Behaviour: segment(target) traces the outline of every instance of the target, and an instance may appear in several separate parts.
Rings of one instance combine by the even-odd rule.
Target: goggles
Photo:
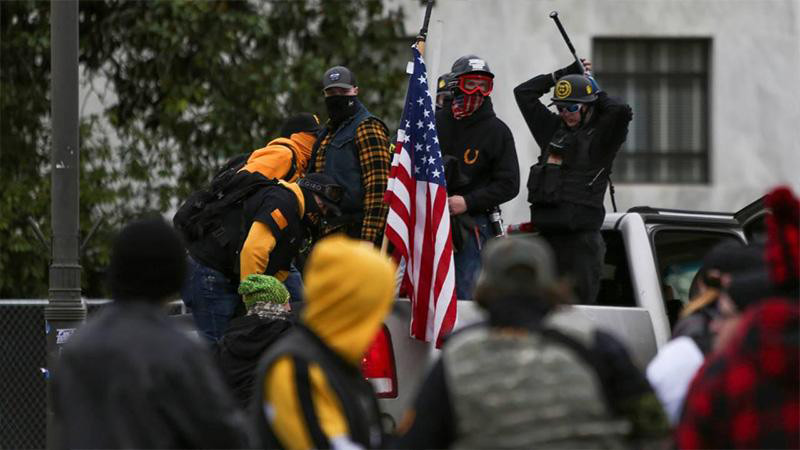
[[[467,74],[458,78],[458,87],[464,94],[471,95],[479,92],[484,96],[488,96],[491,92],[493,88],[493,81],[491,77],[485,75],[471,74]]]
[[[561,112],[566,111],[572,113],[576,112],[580,109],[581,105],[581,103],[571,103],[569,104],[557,104],[556,106],[558,111]]]
[[[298,185],[306,188],[313,192],[318,194],[330,201],[337,204],[342,200],[344,189],[338,185],[324,185],[304,178],[298,181]]]

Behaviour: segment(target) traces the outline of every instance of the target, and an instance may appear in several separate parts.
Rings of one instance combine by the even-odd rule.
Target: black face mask
[[[358,103],[355,96],[348,96],[339,95],[333,96],[325,97],[325,102],[329,117],[332,125],[337,126],[356,113],[358,107]]]

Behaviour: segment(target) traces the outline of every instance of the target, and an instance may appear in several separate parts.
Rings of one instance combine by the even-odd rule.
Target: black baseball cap
[[[323,76],[322,85],[323,83],[323,90],[334,87],[347,88],[352,88],[357,85],[355,75],[347,67],[341,66],[334,66],[326,71]]]
[[[316,115],[306,112],[295,114],[289,117],[283,124],[280,131],[280,137],[289,138],[292,134],[302,132],[307,132],[316,134],[320,129],[320,122]]]

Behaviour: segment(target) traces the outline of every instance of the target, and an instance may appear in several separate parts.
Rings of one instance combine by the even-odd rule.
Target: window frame
[[[614,71],[594,71],[602,87],[604,80],[624,83],[630,80],[645,84],[646,111],[634,111],[634,121],[638,117],[653,117],[658,84],[663,80],[699,79],[704,89],[704,99],[699,126],[705,131],[701,144],[704,149],[700,152],[694,152],[684,149],[673,151],[656,151],[656,133],[649,130],[646,137],[647,145],[635,151],[626,151],[621,147],[614,161],[615,167],[620,160],[645,160],[643,176],[633,180],[613,180],[618,184],[645,184],[649,185],[670,184],[698,186],[712,185],[711,157],[712,151],[712,134],[710,112],[712,98],[713,56],[713,39],[709,37],[658,37],[594,36],[592,40],[592,55],[596,58],[599,44],[644,44],[651,46],[662,44],[701,44],[702,57],[705,63],[705,71],[676,71],[678,70],[636,72]],[[699,180],[675,181],[662,181],[656,180],[655,172],[658,160],[685,160],[689,158],[698,161],[702,166]],[[656,52],[647,50],[646,67],[656,67]],[[611,92],[612,97],[619,94]]]

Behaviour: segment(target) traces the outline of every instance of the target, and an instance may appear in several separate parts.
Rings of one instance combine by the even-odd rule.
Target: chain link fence
[[[0,383],[0,449],[37,449],[46,447],[46,371],[46,346],[44,312],[48,300],[0,300]],[[110,300],[85,300],[89,317]],[[169,315],[185,314],[186,310],[179,300],[169,304]]]

